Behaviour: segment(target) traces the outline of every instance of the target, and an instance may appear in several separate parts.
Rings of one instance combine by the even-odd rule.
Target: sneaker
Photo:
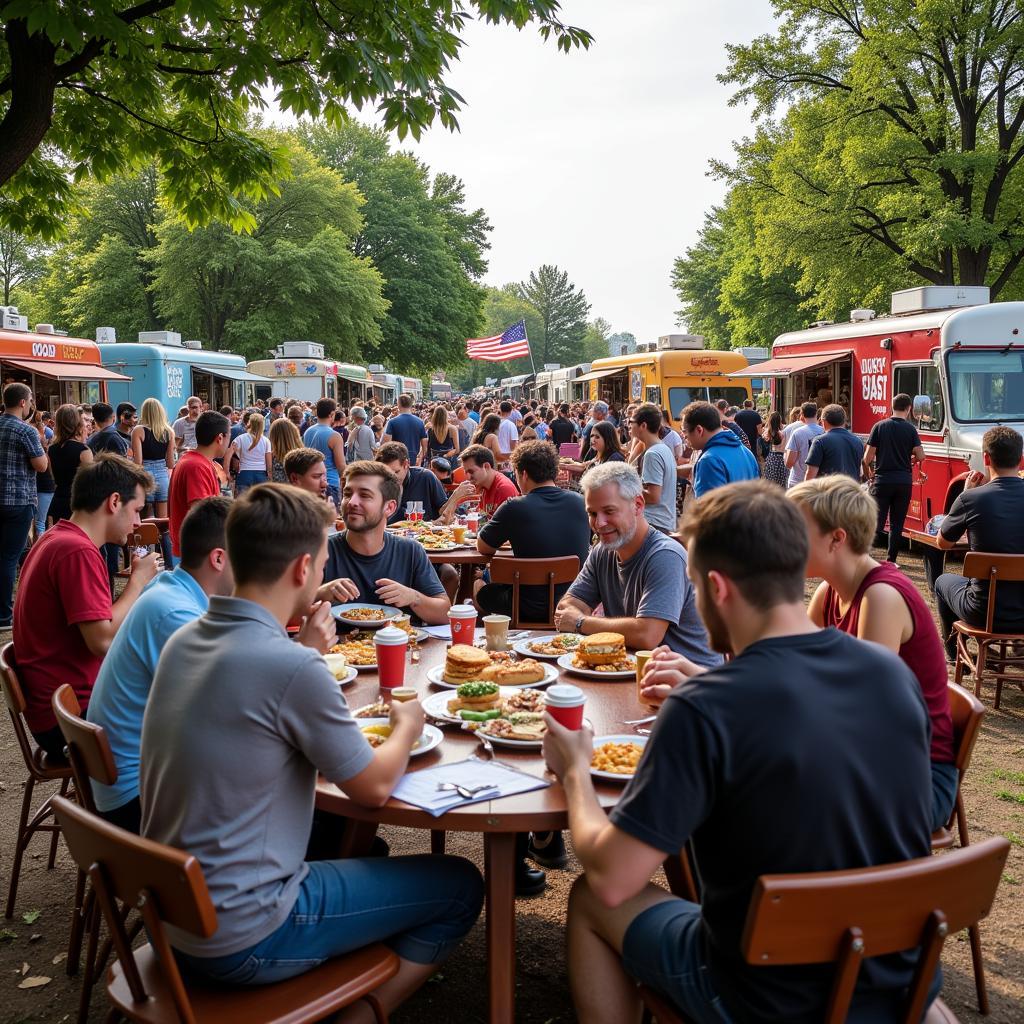
[[[566,853],[563,835],[561,831],[531,833],[526,854],[538,864],[544,867],[554,869],[564,869],[568,864],[568,857]]]
[[[531,867],[525,859],[517,862],[515,870],[514,888],[516,897],[532,897],[542,894],[546,887],[546,875],[544,871]]]

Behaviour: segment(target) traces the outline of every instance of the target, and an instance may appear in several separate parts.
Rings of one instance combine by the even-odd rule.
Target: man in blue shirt
[[[863,442],[846,428],[846,416],[844,408],[836,403],[825,406],[822,415],[825,433],[814,439],[806,459],[805,480],[813,480],[817,475],[825,476],[840,473],[847,475],[859,483],[861,479],[864,450]]]
[[[423,421],[412,412],[412,396],[403,393],[398,400],[400,413],[387,421],[381,441],[385,444],[392,441],[404,444],[414,465],[419,465],[421,461],[421,454],[425,449],[427,434]]]
[[[695,462],[691,461],[691,477],[695,495],[698,499],[711,490],[728,483],[759,478],[760,474],[755,457],[736,435],[723,422],[718,409],[709,403],[698,401],[689,404],[680,415],[684,441],[700,456]]]
[[[321,398],[316,404],[316,424],[307,428],[302,436],[304,445],[318,451],[323,455],[327,471],[327,480],[328,492],[337,510],[340,506],[341,479],[340,474],[344,471],[346,464],[343,439],[333,428],[332,424],[337,404],[333,398]]]
[[[93,793],[99,814],[110,822],[138,834],[140,827],[139,772],[143,717],[160,654],[172,634],[185,624],[200,617],[207,610],[209,594],[230,595],[234,581],[225,550],[225,522],[231,501],[222,497],[208,497],[195,503],[183,521],[180,538],[182,560],[175,570],[158,574],[135,603],[115,636],[98,674],[87,712],[87,720],[105,728],[119,776],[112,787],[93,782]]]

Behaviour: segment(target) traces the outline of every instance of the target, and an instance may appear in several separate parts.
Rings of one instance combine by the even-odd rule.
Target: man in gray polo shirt
[[[676,486],[677,474],[674,453],[659,437],[663,417],[658,407],[650,403],[643,403],[637,407],[630,421],[630,435],[644,446],[641,476],[645,503],[644,516],[650,526],[663,533],[674,532],[677,523],[676,508]]]
[[[645,518],[642,483],[634,468],[623,463],[607,463],[589,470],[581,479],[590,524],[598,538],[578,576],[556,608],[555,619],[558,630],[588,634],[608,631],[623,634],[627,648],[652,650],[662,643],[700,665],[711,667],[721,663],[721,657],[711,650],[706,630],[696,608],[694,591],[686,573],[686,552],[682,545],[652,529]],[[593,616],[593,608],[603,604],[604,616]]]
[[[327,527],[334,514],[328,505],[292,486],[268,484],[252,488],[234,502],[227,521],[228,552],[235,581],[233,597],[212,596],[207,614],[177,631],[161,653],[143,723],[140,788],[143,836],[190,852],[199,859],[217,915],[217,931],[207,939],[168,927],[177,958],[190,970],[220,984],[266,984],[301,974],[323,960],[383,940],[402,958],[399,973],[377,991],[387,1013],[432,974],[474,923],[482,902],[482,882],[475,866],[459,858],[426,856],[306,862],[305,853],[312,822],[318,771],[355,801],[371,807],[383,804],[407,768],[409,753],[422,731],[423,711],[417,700],[394,706],[392,735],[377,749],[370,748],[321,654],[335,638],[329,604],[311,604],[325,567]],[[298,644],[288,639],[285,624],[305,616]]]

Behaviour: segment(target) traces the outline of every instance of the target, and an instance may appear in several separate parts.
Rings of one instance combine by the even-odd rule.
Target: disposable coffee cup
[[[486,644],[486,650],[495,652],[508,650],[508,631],[511,617],[507,615],[494,614],[485,616],[482,620],[485,628]]]
[[[373,634],[377,659],[380,689],[389,690],[403,686],[404,680],[408,634],[394,626],[386,626]]]
[[[652,656],[653,652],[649,651],[637,651],[635,654],[637,699],[643,703],[642,690],[644,673],[648,662]]]
[[[547,712],[564,727],[571,730],[578,730],[582,727],[586,697],[582,690],[576,685],[559,683],[549,687],[545,694],[545,703]]]
[[[477,610],[473,605],[457,605],[450,608],[448,614],[453,644],[461,644],[472,645],[474,641]]]

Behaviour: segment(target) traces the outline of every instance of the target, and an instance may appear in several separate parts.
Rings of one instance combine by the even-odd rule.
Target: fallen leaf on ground
[[[42,933],[35,933],[29,936],[29,942],[32,943],[39,941],[42,937]]]
[[[30,969],[30,964],[23,962],[21,973],[23,976],[27,974]]]
[[[52,979],[46,976],[32,976],[24,979],[19,985],[19,989],[30,989],[40,987],[49,983]]]
[[[66,953],[60,953],[55,956],[51,962],[55,965],[59,964],[66,959],[67,955]]]
[[[41,915],[41,911],[37,910],[32,910],[24,913],[22,916],[22,920],[27,924],[33,924],[38,920]]]

